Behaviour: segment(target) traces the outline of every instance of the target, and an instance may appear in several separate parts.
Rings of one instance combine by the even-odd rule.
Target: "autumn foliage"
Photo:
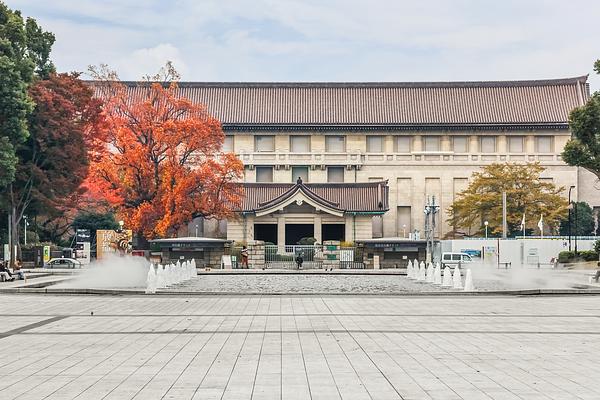
[[[131,86],[118,81],[116,76],[105,71],[95,71],[97,93],[105,102],[104,108],[107,125],[104,149],[92,163],[90,189],[102,193],[116,209],[128,228],[140,233],[149,238],[175,236],[179,228],[187,224],[194,216],[201,215],[207,218],[225,218],[231,216],[233,207],[240,202],[240,187],[235,183],[241,176],[244,167],[234,154],[221,153],[224,136],[220,122],[209,114],[203,105],[196,104],[180,95],[174,71],[168,69],[162,83],[154,79]]]

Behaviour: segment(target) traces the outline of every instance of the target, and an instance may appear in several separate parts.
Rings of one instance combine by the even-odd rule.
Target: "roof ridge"
[[[488,87],[543,86],[568,85],[587,82],[588,75],[583,75],[574,77],[541,79],[525,80],[455,81],[425,81],[405,82],[389,81],[367,82],[333,82],[329,81],[319,82],[266,82],[248,82],[234,81],[228,82],[218,81],[212,82],[190,81],[181,81],[177,83],[181,87],[225,87],[248,88],[408,88],[412,87],[417,88],[438,87],[442,88],[453,87]],[[120,81],[127,86],[141,85],[146,85],[150,82],[126,81]],[[93,83],[96,81],[88,81]]]

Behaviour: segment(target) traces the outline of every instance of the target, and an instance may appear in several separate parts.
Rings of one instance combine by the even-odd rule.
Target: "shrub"
[[[579,261],[598,261],[598,257],[599,257],[597,252],[593,250],[583,251],[578,252],[576,257],[575,252],[566,251],[560,252],[558,258],[558,262],[565,263]]]
[[[563,251],[559,253],[558,258],[558,262],[562,263],[566,263],[570,261],[574,258],[574,252],[568,251]]]

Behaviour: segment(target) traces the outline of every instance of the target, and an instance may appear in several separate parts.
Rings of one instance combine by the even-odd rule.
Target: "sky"
[[[89,65],[107,64],[118,73],[121,79],[133,80],[156,73],[167,60],[172,61],[184,81],[455,81],[562,78],[590,74],[591,90],[600,90],[600,77],[592,71],[594,61],[600,57],[600,0],[369,0],[51,0],[4,0],[8,6],[36,19],[43,27],[57,35],[52,57],[59,71],[85,71]]]

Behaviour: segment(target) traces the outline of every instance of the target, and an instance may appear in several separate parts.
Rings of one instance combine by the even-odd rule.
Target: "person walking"
[[[242,269],[248,269],[248,254],[249,256],[248,250],[246,246],[243,246],[241,252]]]

